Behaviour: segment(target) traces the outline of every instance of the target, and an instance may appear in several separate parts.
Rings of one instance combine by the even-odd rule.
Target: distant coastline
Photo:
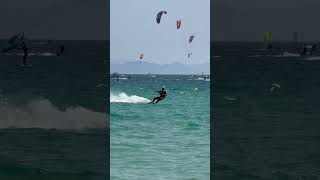
[[[120,74],[146,74],[151,73],[149,74],[174,75],[189,75],[194,73],[196,75],[200,75],[202,74],[206,75],[210,74],[210,63],[194,64],[183,64],[179,63],[167,64],[160,64],[143,62],[139,63],[135,62],[129,62],[125,63],[111,63],[110,66],[110,74],[117,72]]]

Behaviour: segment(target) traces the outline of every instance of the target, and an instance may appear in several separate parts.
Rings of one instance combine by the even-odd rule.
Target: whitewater
[[[135,95],[126,95],[128,94],[121,92],[123,93],[112,93],[111,91],[110,96],[110,102],[113,103],[131,103],[135,104],[142,103],[149,103],[150,101],[149,99]]]

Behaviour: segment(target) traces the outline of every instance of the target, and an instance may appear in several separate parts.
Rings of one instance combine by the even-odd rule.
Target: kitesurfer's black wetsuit
[[[161,100],[163,100],[166,96],[166,92],[163,88],[161,91],[156,91],[161,95],[159,96],[154,98],[152,102],[153,103],[157,103]],[[157,100],[156,102],[154,101]]]
[[[23,63],[22,61],[23,65],[24,65],[28,64],[26,63],[26,59],[28,56],[28,49],[24,44],[23,46],[23,53],[24,51],[23,58]]]

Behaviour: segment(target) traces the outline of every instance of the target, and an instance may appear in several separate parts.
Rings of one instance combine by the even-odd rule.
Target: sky
[[[318,18],[320,15],[319,6],[320,8],[320,0],[214,0],[211,5],[212,17],[212,31],[211,40],[222,41],[262,41],[263,37],[263,32],[267,31],[271,31],[271,39],[274,41],[287,41],[293,39],[293,32],[296,31],[302,33],[305,41],[320,41],[320,24]]]
[[[103,0],[95,0],[91,1],[87,0],[7,0],[5,1],[0,1],[0,39],[5,39],[10,37],[15,33],[24,31],[26,36],[30,38],[57,39],[66,40],[104,40],[108,38],[109,28],[107,25],[108,21],[107,11],[108,13],[107,1]]]
[[[110,5],[110,45],[111,63],[115,63],[134,62],[138,60],[140,52],[144,52],[144,61],[153,63],[162,64],[180,63],[185,64],[192,64],[209,63],[210,55],[210,0],[203,0],[199,1],[193,0],[120,0],[111,0]],[[163,10],[167,11],[167,14],[163,14],[160,25],[156,23],[156,16],[158,12]],[[182,22],[181,29],[176,30],[176,20],[181,18]],[[189,45],[188,40],[191,34],[195,35],[193,42]],[[187,58],[188,52],[192,53],[190,59]]]

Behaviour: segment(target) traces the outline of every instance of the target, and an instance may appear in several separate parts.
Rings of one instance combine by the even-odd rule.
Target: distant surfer
[[[130,81],[131,78],[129,74],[128,78]]]
[[[300,54],[301,56],[305,56],[307,54],[307,50],[306,46],[304,46],[302,52]]]
[[[117,76],[117,83],[119,80],[119,76],[117,74],[116,78]]]
[[[26,60],[28,56],[28,50],[27,46],[23,43],[22,47],[23,51],[23,56],[22,63],[23,65],[27,65]]]
[[[154,98],[152,102],[150,103],[155,103],[155,104],[162,100],[166,97],[167,93],[166,92],[165,87],[161,87],[163,88],[159,91],[155,91],[159,93],[159,96]]]
[[[61,56],[59,55],[63,54],[65,48],[62,44],[60,47],[59,45],[59,53],[58,51],[57,56]]]
[[[315,44],[313,44],[311,48],[310,53],[314,52],[317,48],[317,45]]]

